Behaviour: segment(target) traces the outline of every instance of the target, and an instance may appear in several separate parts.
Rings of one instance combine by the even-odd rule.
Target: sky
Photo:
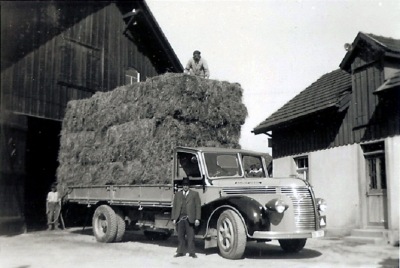
[[[377,1],[373,0],[321,0],[317,1],[291,0],[261,0],[257,1],[221,0],[208,1],[200,0],[145,0],[183,66],[192,56],[193,50],[200,50],[210,69],[210,78],[242,84],[243,92],[243,101],[248,110],[248,116],[242,128],[240,142],[242,148],[273,154],[267,143],[268,136],[264,134],[254,135],[251,131],[273,113],[323,75],[337,69],[345,54],[344,44],[353,42],[359,32],[367,33],[400,39],[400,1],[396,0]]]

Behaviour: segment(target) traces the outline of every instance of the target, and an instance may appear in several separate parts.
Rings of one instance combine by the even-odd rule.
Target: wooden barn
[[[0,233],[22,232],[30,229],[44,228],[46,224],[45,205],[46,196],[50,186],[55,180],[61,123],[68,100],[87,98],[91,96],[97,91],[109,91],[119,86],[140,81],[167,72],[182,72],[183,68],[169,43],[144,0],[122,1],[1,1],[1,65],[0,162]]]
[[[346,46],[347,52],[338,69],[324,75],[275,112],[252,130],[256,134],[266,134],[270,136],[273,158],[273,172],[275,177],[292,175],[300,177],[311,182],[319,196],[324,198],[328,201],[327,224],[328,234],[345,236],[349,239],[368,242],[384,241],[396,244],[399,240],[399,223],[400,133],[400,40],[359,32],[352,44]]]

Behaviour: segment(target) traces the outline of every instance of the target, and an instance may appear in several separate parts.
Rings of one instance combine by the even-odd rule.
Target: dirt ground
[[[203,244],[202,240],[196,240],[196,245],[198,252],[198,259],[193,259],[189,257],[173,258],[176,249],[177,241],[175,236],[165,241],[150,241],[140,232],[127,232],[122,242],[118,243],[105,244],[96,242],[90,228],[84,230],[80,228],[70,228],[65,230],[55,231],[39,231],[13,236],[0,236],[0,268],[65,268],[140,267],[148,268],[159,267],[204,267],[209,268],[216,267],[220,268],[249,267],[253,268],[262,267],[336,267],[399,267],[399,248],[388,245],[364,245],[345,242],[341,239],[325,238],[308,240],[305,248],[297,254],[288,254],[282,251],[277,242],[261,243],[249,242],[243,259],[237,260],[228,260],[221,257],[216,249],[202,250]]]

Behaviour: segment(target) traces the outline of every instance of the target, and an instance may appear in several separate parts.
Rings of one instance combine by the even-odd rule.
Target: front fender
[[[211,227],[213,221],[211,220],[213,219],[217,220],[222,211],[229,207],[234,208],[239,215],[243,220],[248,234],[252,236],[255,231],[268,231],[270,228],[270,224],[268,218],[267,213],[262,205],[256,200],[246,196],[231,196],[227,197],[223,197],[216,200],[203,206],[202,209],[202,218],[207,220],[208,224],[207,229]]]

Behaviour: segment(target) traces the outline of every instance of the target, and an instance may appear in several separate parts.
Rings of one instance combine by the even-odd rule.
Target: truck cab
[[[191,182],[191,188],[199,192],[202,204],[202,223],[199,232],[205,240],[205,247],[217,246],[224,257],[235,259],[242,255],[244,250],[243,241],[255,240],[262,241],[278,240],[285,251],[295,252],[301,250],[304,246],[307,238],[320,237],[324,236],[323,228],[326,224],[326,218],[322,213],[326,206],[325,200],[315,197],[312,188],[307,181],[297,178],[269,178],[265,161],[262,153],[236,149],[210,148],[196,148],[178,147],[175,153],[174,170],[174,186],[175,192],[180,186],[181,180],[185,177],[189,177]]]

